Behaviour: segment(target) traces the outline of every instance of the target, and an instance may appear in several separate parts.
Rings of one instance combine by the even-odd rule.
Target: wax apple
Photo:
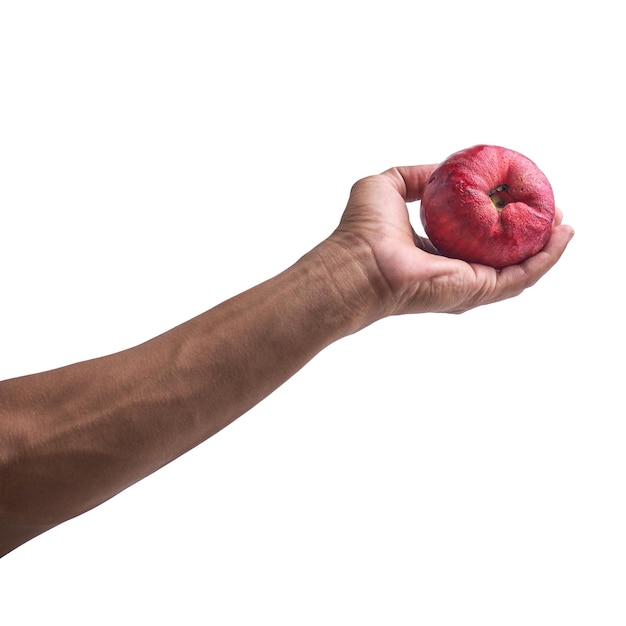
[[[549,181],[533,161],[516,151],[493,145],[479,145],[456,152],[438,165],[428,180],[422,197],[420,216],[426,234],[442,255],[499,268],[518,263],[540,251],[549,239],[555,215],[554,195]]]

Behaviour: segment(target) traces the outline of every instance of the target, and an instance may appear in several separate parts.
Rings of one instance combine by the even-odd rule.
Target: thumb
[[[388,177],[398,192],[406,202],[410,202],[421,199],[426,184],[432,172],[437,166],[435,163],[430,165],[400,166],[389,169],[382,173],[382,175]]]

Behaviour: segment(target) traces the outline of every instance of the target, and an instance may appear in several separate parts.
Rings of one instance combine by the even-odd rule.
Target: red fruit
[[[549,239],[555,215],[554,195],[550,183],[534,162],[518,152],[498,146],[478,145],[452,154],[434,170],[426,185],[421,201],[421,218],[426,234],[442,255],[499,268],[518,263],[540,251]]]

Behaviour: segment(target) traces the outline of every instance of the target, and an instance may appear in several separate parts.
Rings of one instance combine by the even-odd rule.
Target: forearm
[[[369,287],[365,281],[357,290],[353,280],[341,280],[347,257],[339,249],[334,253],[314,251],[285,272],[144,344],[113,355],[0,384],[0,418],[2,422],[0,516],[0,554],[16,546],[2,546],[3,531],[32,524],[44,529],[92,508],[219,431],[274,390],[328,344],[366,324],[361,303]]]
[[[140,346],[121,353],[45,373],[0,383],[0,556],[40,532],[97,505],[206,439],[259,402],[331,342],[388,315],[439,311],[457,313],[517,295],[537,281],[557,262],[574,232],[556,217],[553,234],[543,250],[519,265],[498,270],[432,254],[411,228],[406,202],[419,199],[434,166],[398,167],[360,181],[354,186],[340,225],[331,237],[282,274],[218,306],[204,314]]]

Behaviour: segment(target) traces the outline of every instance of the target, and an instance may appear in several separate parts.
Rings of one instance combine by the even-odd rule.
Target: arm
[[[388,315],[432,311],[458,312],[516,295],[539,279],[559,258],[572,234],[571,228],[557,224],[545,250],[524,264],[498,271],[427,253],[409,225],[406,202],[418,199],[431,167],[397,168],[356,183],[338,229],[326,240],[279,275],[140,346],[102,358],[0,383],[0,556],[38,534],[97,505],[166,464],[220,430],[263,399],[330,343]]]

